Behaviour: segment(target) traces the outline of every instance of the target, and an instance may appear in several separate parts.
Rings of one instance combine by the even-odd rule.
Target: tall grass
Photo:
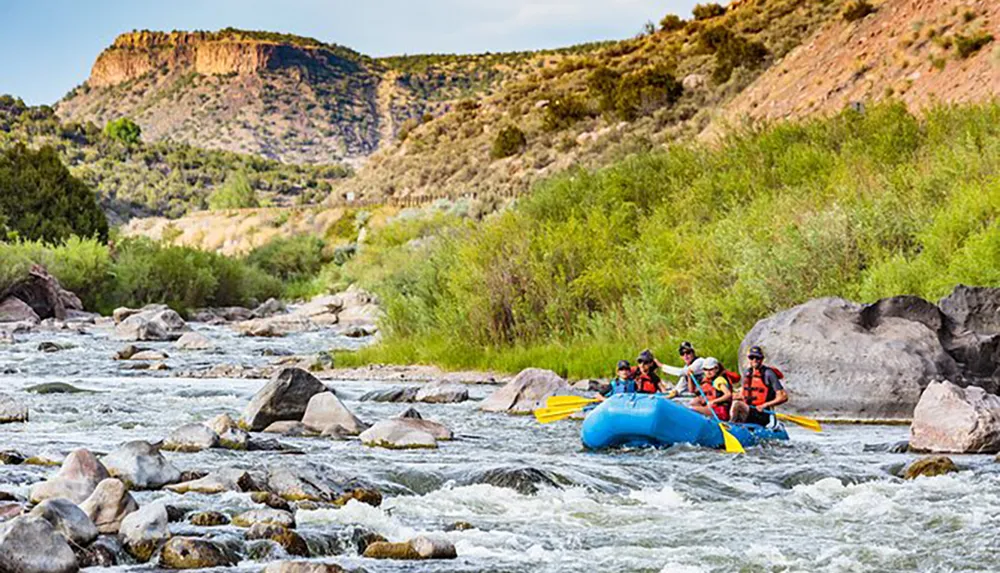
[[[918,120],[898,104],[873,106],[865,114],[849,110],[833,118],[736,132],[716,147],[691,144],[635,156],[602,171],[568,173],[541,184],[515,207],[473,227],[449,225],[430,242],[377,245],[347,265],[343,272],[379,294],[387,305],[386,338],[378,347],[339,356],[342,364],[376,361],[437,363],[447,367],[494,368],[513,371],[528,365],[547,366],[570,376],[602,375],[616,358],[630,358],[647,346],[671,358],[680,340],[690,340],[703,351],[732,362],[744,333],[760,318],[815,297],[838,296],[869,301],[888,295],[913,294],[936,300],[958,283],[1000,286],[1000,104],[938,107]]]

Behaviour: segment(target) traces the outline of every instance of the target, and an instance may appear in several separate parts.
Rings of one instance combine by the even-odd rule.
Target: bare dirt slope
[[[744,118],[772,120],[835,113],[852,102],[878,101],[894,97],[915,110],[926,108],[936,102],[951,103],[988,100],[1000,93],[1000,3],[995,0],[887,0],[876,5],[877,11],[858,21],[849,22],[842,18],[833,19],[809,41],[797,47],[735,98],[726,109],[721,123],[734,122]],[[963,55],[960,44],[978,38],[986,44],[972,53]],[[986,42],[990,34],[998,40]]]

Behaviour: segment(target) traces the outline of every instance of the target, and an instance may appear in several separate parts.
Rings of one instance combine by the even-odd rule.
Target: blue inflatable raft
[[[624,446],[640,447],[645,446],[665,447],[680,443],[686,443],[713,448],[721,448],[725,445],[719,423],[661,395],[635,394],[614,394],[599,405],[588,414],[582,425],[581,436],[584,446],[590,449],[600,449]],[[744,447],[751,447],[765,440],[788,440],[789,436],[783,426],[768,428],[753,424],[729,424],[728,429]]]

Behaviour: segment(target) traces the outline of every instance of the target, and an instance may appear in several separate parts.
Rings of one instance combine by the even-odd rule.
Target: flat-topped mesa
[[[107,87],[131,81],[155,71],[185,69],[205,75],[250,74],[269,69],[277,69],[293,63],[302,63],[309,60],[350,55],[333,53],[334,48],[310,39],[284,35],[228,30],[217,32],[169,32],[137,31],[120,35],[111,46],[100,54],[93,67],[88,82],[91,87]]]

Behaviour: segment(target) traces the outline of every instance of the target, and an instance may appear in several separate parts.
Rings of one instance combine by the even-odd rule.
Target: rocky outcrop
[[[119,532],[126,548],[131,555],[141,562],[147,562],[162,543],[170,538],[168,513],[163,503],[155,503],[146,506],[128,515],[122,520]]]
[[[166,485],[180,482],[181,472],[162,456],[158,448],[145,441],[138,440],[125,443],[118,449],[103,458],[102,462],[112,476],[121,480],[131,489],[159,489]]]
[[[190,329],[179,314],[163,305],[150,305],[137,312],[118,312],[123,309],[116,310],[116,321],[119,314],[125,317],[115,326],[115,332],[117,339],[129,341],[170,341],[177,340]]]
[[[28,422],[29,416],[29,411],[27,405],[12,396],[5,394],[0,394],[0,424]]]
[[[56,531],[48,521],[36,516],[22,516],[0,526],[0,571],[22,573],[74,573],[80,569],[76,557],[65,537]]]
[[[306,426],[322,433],[334,429],[339,426],[343,432],[349,435],[358,435],[369,427],[356,416],[331,392],[322,392],[311,397],[309,401],[305,412],[302,418],[302,423]]]
[[[99,535],[98,529],[84,511],[71,501],[63,498],[57,498],[44,501],[33,508],[29,515],[42,518],[49,522],[55,531],[61,534],[69,541],[79,546],[86,546],[93,542]]]
[[[484,400],[478,409],[489,412],[504,412],[514,414],[528,414],[540,407],[544,406],[545,399],[551,396],[571,393],[568,383],[552,371],[534,368],[530,368],[522,371],[510,382]]]
[[[931,383],[923,394],[915,409],[910,430],[910,446],[912,450],[942,453],[992,453],[1000,451],[1000,397],[986,393],[981,387],[962,388],[949,382]]]
[[[352,285],[345,292],[335,295],[321,295],[300,306],[292,308],[288,313],[272,313],[266,317],[262,311],[256,318],[235,324],[236,330],[245,336],[266,337],[278,337],[293,333],[325,328],[336,328],[340,334],[356,337],[368,336],[377,332],[377,322],[381,317],[381,311],[374,296]]]
[[[79,449],[70,453],[64,461],[58,473],[52,478],[44,482],[32,486],[30,493],[30,500],[34,503],[38,503],[47,499],[60,498],[66,498],[75,503],[82,503],[91,495],[99,483],[111,476],[109,472],[97,458],[89,451],[85,449]]]
[[[242,415],[242,424],[252,431],[261,431],[273,423],[280,421],[301,421],[311,398],[315,395],[327,391],[326,387],[310,373],[298,368],[287,368],[281,371],[254,396]]]
[[[129,493],[124,483],[117,479],[109,478],[99,483],[93,493],[85,501],[81,503],[80,507],[97,527],[99,532],[113,534],[118,532],[122,521],[127,515],[138,510],[138,505],[134,499]]]

